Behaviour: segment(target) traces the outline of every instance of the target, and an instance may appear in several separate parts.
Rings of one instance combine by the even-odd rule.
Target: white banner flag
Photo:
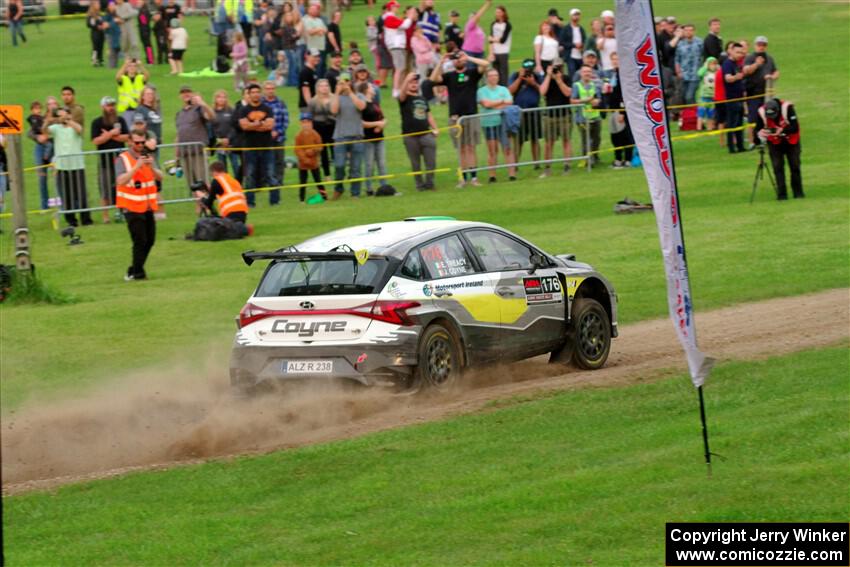
[[[669,127],[662,86],[662,74],[656,43],[651,0],[616,0],[616,31],[622,93],[630,125],[646,176],[656,218],[666,273],[669,311],[679,339],[685,351],[692,380],[696,388],[703,384],[714,362],[700,351],[697,345],[688,273],[679,206]]]

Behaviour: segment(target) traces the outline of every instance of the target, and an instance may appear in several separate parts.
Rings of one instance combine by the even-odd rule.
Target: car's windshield
[[[382,259],[367,260],[362,266],[353,259],[328,260],[280,261],[271,265],[259,287],[256,295],[262,297],[320,295],[367,294],[378,293],[388,262]]]

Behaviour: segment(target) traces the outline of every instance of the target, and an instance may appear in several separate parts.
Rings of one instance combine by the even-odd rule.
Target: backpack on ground
[[[240,239],[248,235],[248,229],[244,223],[225,218],[215,217],[203,217],[198,220],[192,234],[187,235],[187,239],[199,241],[215,241],[235,239]]]

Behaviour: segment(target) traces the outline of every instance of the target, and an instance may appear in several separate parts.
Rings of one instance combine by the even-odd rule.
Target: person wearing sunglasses
[[[157,182],[162,180],[162,173],[156,166],[152,152],[146,146],[147,136],[145,130],[133,129],[130,134],[128,149],[120,154],[116,160],[115,168],[117,189],[116,194],[116,206],[123,211],[132,242],[132,262],[124,277],[125,281],[143,280],[147,278],[144,265],[155,241],[156,226],[154,214],[158,209],[157,194]]]

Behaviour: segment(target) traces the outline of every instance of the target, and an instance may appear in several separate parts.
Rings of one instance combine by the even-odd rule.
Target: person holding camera
[[[456,125],[462,116],[477,114],[477,96],[478,84],[489,65],[488,61],[467,55],[463,50],[445,54],[431,74],[430,79],[434,85],[445,85],[448,91],[449,121],[450,126]],[[477,161],[475,149],[480,142],[481,129],[479,120],[471,120],[464,123],[459,135],[456,129],[452,138],[455,146],[460,146],[461,164],[464,170],[463,179],[459,184],[459,188],[465,187],[467,182],[474,187],[480,186],[476,173]],[[452,65],[452,70],[444,74],[443,65],[450,60]]]
[[[197,181],[206,181],[206,155],[204,149],[209,141],[208,123],[215,120],[215,112],[190,86],[186,85],[180,87],[180,95],[183,105],[176,115],[175,120],[176,132],[175,143],[179,144],[176,149],[176,156],[181,162],[185,179],[190,190]]]
[[[754,52],[746,56],[744,60],[744,68],[746,93],[748,97],[753,96],[759,97],[747,100],[747,110],[748,120],[753,124],[756,120],[759,109],[765,102],[765,96],[769,80],[771,84],[779,78],[779,71],[773,58],[767,52],[768,39],[764,36],[757,36],[755,40]],[[753,135],[753,144],[759,144],[759,138],[755,129]]]
[[[205,211],[212,214],[214,204],[220,217],[245,224],[247,220],[248,207],[247,200],[240,183],[227,173],[226,163],[215,161],[210,166],[210,175],[213,179],[208,190],[199,192],[200,201]]]
[[[334,164],[336,185],[332,199],[336,200],[340,198],[344,191],[342,182],[346,177],[346,165],[348,165],[348,178],[357,180],[360,176],[365,150],[362,140],[364,136],[362,113],[367,105],[367,100],[363,95],[356,93],[351,84],[351,78],[349,72],[343,72],[338,79],[335,96],[331,101],[331,112],[336,118],[333,136],[333,141],[338,144],[334,150]],[[351,198],[359,198],[361,181],[351,181],[350,190]]]
[[[547,68],[545,77],[540,87],[540,94],[545,97],[547,109],[543,118],[542,124],[545,138],[545,147],[544,160],[551,160],[553,156],[553,150],[556,140],[561,139],[564,162],[563,169],[564,173],[569,173],[570,167],[566,160],[571,156],[571,118],[570,109],[565,106],[570,104],[570,100],[573,90],[564,75],[564,67],[562,62]],[[544,178],[551,176],[551,164],[547,163],[543,172],[539,177]]]
[[[62,203],[61,209],[65,210],[88,209],[84,157],[82,153],[82,125],[73,119],[71,111],[65,107],[53,110],[46,120],[42,131],[53,140],[54,156],[53,162],[57,177],[57,184]],[[80,215],[80,221],[84,226],[93,224],[89,211],[82,211]],[[75,213],[65,213],[65,219],[69,226],[74,227],[78,226]]]
[[[405,78],[398,98],[402,128],[402,134],[409,134],[403,140],[413,173],[422,172],[422,162],[427,173],[423,175],[414,175],[415,184],[418,191],[435,190],[433,169],[436,169],[437,141],[438,128],[426,98],[420,94],[420,76],[415,73],[409,73]]]
[[[534,71],[535,63],[533,59],[528,58],[523,61],[521,70],[512,74],[508,80],[508,89],[514,100],[514,104],[523,109],[533,109],[539,106],[541,95],[541,84],[544,80],[544,76]],[[534,161],[539,161],[539,141],[542,131],[541,112],[522,112],[517,151],[517,161],[520,161],[523,144],[529,140],[531,144],[532,157]]]
[[[116,160],[115,167],[117,189],[116,196],[116,206],[123,211],[132,242],[132,263],[124,277],[125,281],[143,280],[147,278],[144,265],[155,241],[156,226],[154,214],[158,210],[157,193],[157,182],[162,180],[162,172],[156,167],[153,153],[146,146],[147,137],[145,131],[135,128],[130,134],[130,144],[128,149],[120,154]]]
[[[760,140],[766,142],[771,160],[775,177],[778,200],[787,200],[787,191],[784,162],[787,159],[791,175],[791,185],[794,198],[804,198],[804,194],[802,185],[800,156],[801,152],[800,141],[800,130],[796,112],[792,102],[773,99],[758,108],[755,126],[755,131]]]

